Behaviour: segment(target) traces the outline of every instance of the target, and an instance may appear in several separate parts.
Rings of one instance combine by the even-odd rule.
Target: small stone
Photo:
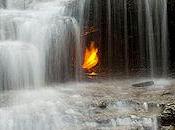
[[[98,105],[98,107],[102,109],[106,109],[108,105],[107,102],[103,101],[101,101]]]

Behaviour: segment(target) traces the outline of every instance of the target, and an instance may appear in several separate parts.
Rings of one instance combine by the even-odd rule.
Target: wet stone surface
[[[34,90],[7,91],[0,94],[0,129],[4,130],[56,130],[60,129],[67,130],[170,130],[169,124],[165,126],[165,122],[160,122],[160,117],[165,117],[165,119],[170,116],[174,118],[174,106],[167,104],[172,104],[175,96],[173,93],[175,92],[174,81],[168,80],[156,80],[155,85],[146,87],[142,87],[136,88],[131,86],[138,80],[114,80],[116,81],[111,81],[88,83],[70,83],[55,85],[49,87],[41,88]]]
[[[171,126],[169,125],[174,126],[175,126],[175,103],[170,103],[172,104],[168,104],[166,105],[161,113],[160,117],[159,115],[160,121],[160,123],[165,126]]]

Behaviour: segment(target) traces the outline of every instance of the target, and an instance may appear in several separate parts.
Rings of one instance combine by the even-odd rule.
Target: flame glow
[[[91,42],[90,47],[88,48],[86,48],[84,56],[84,62],[82,66],[82,68],[88,70],[94,67],[98,64],[99,60],[98,53],[97,55],[98,51],[98,48],[95,47],[95,42]]]

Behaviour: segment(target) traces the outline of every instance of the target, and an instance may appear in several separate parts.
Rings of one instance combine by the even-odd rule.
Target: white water
[[[30,66],[26,64],[21,61],[18,65],[23,68],[17,73],[23,73],[24,78],[16,78],[14,74],[10,75],[11,79],[15,79],[17,83],[19,82],[23,82],[23,88],[31,84],[36,86],[41,85],[40,83],[56,82],[61,81],[65,81],[73,79],[79,76],[74,76],[79,74],[79,68],[81,64],[81,57],[80,36],[80,24],[78,23],[76,18],[72,16],[74,11],[77,10],[79,11],[79,4],[75,5],[76,0],[50,0],[52,1],[44,0],[9,0],[5,1],[6,8],[0,10],[0,43],[6,44],[6,41],[12,41],[11,43],[14,49],[10,50],[8,45],[1,48],[5,51],[7,49],[10,54],[4,53],[1,57],[2,61],[5,57],[9,57],[9,60],[13,59],[13,54],[15,50],[14,48],[18,49],[18,43],[23,44],[27,49],[21,49],[20,56],[16,56],[17,60],[21,56],[25,57],[25,62],[30,62],[32,56],[34,59]],[[2,88],[6,89],[8,83],[8,88],[21,88],[22,85],[10,83],[10,79],[5,81],[4,82],[1,77],[2,82],[0,83],[6,82],[6,84],[2,85]],[[2,71],[9,71],[8,68],[13,68],[13,70],[17,69],[15,64],[10,61],[6,65],[6,69]],[[31,52],[31,56],[25,56],[26,50],[32,48],[36,48],[35,51]],[[35,72],[32,76],[22,71]],[[34,55],[36,55],[38,59],[36,64]],[[74,14],[74,16],[81,15],[81,12]],[[30,80],[26,77],[33,77]],[[34,77],[39,76],[39,79]]]
[[[162,76],[166,76],[167,75],[168,67],[168,59],[167,46],[168,48],[167,41],[167,1],[165,0],[153,0],[155,1],[150,0],[146,0],[144,1],[146,13],[146,41],[148,48],[150,60],[151,74],[151,76],[155,76],[155,75],[160,69],[161,67],[161,73],[158,74],[161,74]],[[139,17],[141,17],[140,14]],[[139,23],[142,24],[144,23]]]
[[[35,87],[41,85],[43,81],[41,64],[39,55],[38,50],[35,46],[31,45],[27,44],[29,43],[6,41],[8,42],[1,42],[0,45],[0,82],[1,86],[0,90],[3,90],[19,88],[23,88],[24,86],[29,87],[29,85]]]

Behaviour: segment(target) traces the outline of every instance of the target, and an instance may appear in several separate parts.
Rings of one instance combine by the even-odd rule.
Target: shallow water
[[[146,130],[158,130],[157,114],[159,115],[162,105],[174,98],[174,94],[168,95],[163,94],[163,92],[167,91],[174,91],[175,89],[174,87],[168,87],[173,85],[173,81],[167,80],[156,80],[156,85],[145,88],[137,88],[131,87],[132,83],[136,83],[136,80],[126,80],[120,81],[116,80],[114,81],[102,81],[90,83],[70,83],[55,85],[49,87],[32,90],[28,90],[8,91],[0,94],[0,130],[55,130],[62,129],[66,130],[97,129],[121,129],[130,130],[131,128],[135,128]]]

